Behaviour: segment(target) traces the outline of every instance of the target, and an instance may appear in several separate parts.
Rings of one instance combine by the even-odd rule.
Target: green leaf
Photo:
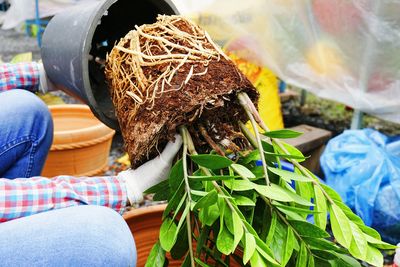
[[[334,205],[330,205],[329,212],[330,210],[330,219],[332,231],[334,235],[334,236],[338,242],[340,244],[346,248],[349,248],[351,242],[352,236],[351,228],[349,219],[346,216],[343,212],[337,205],[333,204]]]
[[[279,263],[275,260],[273,252],[271,250],[258,236],[254,235],[256,242],[256,249],[260,255],[264,258],[269,262],[274,265],[279,265]]]
[[[288,153],[285,153],[279,146],[274,143],[273,145],[276,150],[279,154],[287,154],[299,157],[301,159],[293,159],[299,162],[303,162],[305,158],[301,151],[299,150],[295,147],[289,144],[282,142],[283,147],[287,150]]]
[[[242,225],[241,219],[240,218],[237,214],[236,212],[232,212],[232,217],[234,233],[233,232],[234,237],[233,248],[232,252],[234,252],[234,251],[242,238],[244,231]]]
[[[341,249],[332,242],[328,240],[321,238],[306,237],[302,237],[303,241],[313,248],[321,250],[342,251],[341,250]]]
[[[336,260],[337,258],[337,254],[329,251],[323,250],[312,249],[311,252],[312,252],[314,256],[321,258],[319,259],[328,260]]]
[[[263,258],[262,258],[258,252],[259,251],[255,251],[250,259],[250,265],[252,266],[263,267],[267,267],[267,265]]]
[[[275,184],[271,184],[270,186],[262,185],[256,185],[255,190],[260,194],[270,199],[283,202],[294,202],[301,205],[308,206],[313,206],[313,204],[294,193],[285,188],[283,188]]]
[[[314,257],[311,255],[309,255],[308,260],[307,267],[314,267],[315,266]]]
[[[196,254],[198,255],[200,254],[203,247],[206,243],[207,242],[210,231],[210,227],[206,226],[203,226],[200,231],[200,234],[197,240],[196,250]]]
[[[312,210],[308,209],[300,208],[297,207],[280,204],[279,202],[273,201],[272,204],[278,208],[278,209],[282,211],[282,210],[286,210],[294,212],[300,214],[316,214],[319,212]]]
[[[374,266],[383,266],[384,259],[382,253],[376,248],[369,245],[368,244],[366,257],[365,261],[370,264]]]
[[[311,182],[315,180],[313,179],[308,177],[292,172],[276,168],[269,167],[268,170],[275,174],[279,176],[284,180],[290,183],[292,180],[304,182]]]
[[[336,252],[336,256],[339,258],[334,262],[337,263],[336,267],[361,267],[361,265],[357,260],[352,257],[348,255],[337,253]]]
[[[243,259],[243,263],[246,264],[250,259],[254,253],[256,249],[256,244],[255,239],[253,235],[247,232],[245,235],[245,241]]]
[[[350,221],[350,225],[352,233],[352,238],[349,249],[349,252],[355,257],[362,260],[365,260],[368,244],[363,232],[360,229],[356,224]]]
[[[215,204],[208,207],[206,207],[200,210],[199,214],[199,218],[202,223],[209,226],[213,226],[212,225],[218,218],[220,214],[219,213],[219,209],[217,204]]]
[[[248,198],[244,196],[239,195],[235,195],[234,197],[233,195],[236,205],[241,206],[255,206],[255,202],[249,198]]]
[[[200,265],[202,267],[212,267],[208,265],[201,261],[200,259],[196,258],[194,259],[196,263]]]
[[[257,177],[248,169],[245,166],[237,164],[232,164],[231,167],[234,171],[242,177],[250,179],[255,178]]]
[[[286,239],[283,245],[281,259],[281,266],[286,266],[286,265],[291,257],[291,256],[293,252],[295,241],[296,243],[295,237],[293,231],[290,227],[288,227],[287,232]]]
[[[310,202],[313,197],[314,199],[314,192],[312,183],[295,182],[295,188],[298,195],[299,195]]]
[[[296,267],[307,267],[308,258],[306,246],[305,245],[303,241],[300,246],[300,250],[298,254],[296,263]]]
[[[341,202],[343,202],[339,194],[334,190],[330,187],[324,184],[320,183],[321,186],[328,195],[334,200]]]
[[[260,159],[260,153],[258,149],[254,149],[256,150],[251,151],[248,155],[242,158],[241,163],[243,164],[247,164],[253,161],[256,161]]]
[[[167,180],[163,180],[163,181],[149,188],[145,191],[144,190],[144,194],[152,194],[161,192],[165,192],[167,188],[167,191],[169,191],[169,183],[168,178]]]
[[[229,180],[225,182],[225,186],[234,191],[242,191],[253,190],[257,185],[249,181],[245,180]]]
[[[214,176],[188,176],[188,178],[197,181],[214,181],[231,180],[237,178],[241,177],[240,176],[236,176],[222,175],[216,175]]]
[[[186,198],[183,196],[186,196],[184,192],[184,182],[182,179],[180,186],[175,190],[173,195],[170,198],[167,206],[163,213],[163,219],[173,210],[177,208],[180,204],[183,198]]]
[[[331,236],[326,232],[318,227],[308,222],[304,221],[300,221],[290,220],[290,223],[297,233],[304,237],[322,238],[326,238]]]
[[[277,215],[274,211],[272,214],[271,221],[267,237],[266,242],[267,245],[270,246],[273,240],[275,233],[276,226],[277,222]]]
[[[160,231],[159,238],[161,246],[165,251],[169,252],[172,248],[174,245],[176,241],[176,237],[177,227],[174,221],[169,218],[166,218],[163,222],[161,226]]]
[[[263,135],[264,135],[271,138],[285,139],[294,138],[301,136],[303,133],[292,130],[286,129],[282,129],[284,130],[276,130],[263,133]]]
[[[302,215],[296,212],[290,211],[292,210],[282,209],[281,207],[277,207],[277,209],[288,216],[288,219],[301,221],[305,221],[304,215]]]
[[[214,190],[212,190],[205,196],[200,199],[196,204],[193,209],[194,210],[195,210],[213,205],[213,204],[217,203],[218,197],[218,193]]]
[[[197,164],[203,167],[210,169],[222,169],[228,167],[232,164],[231,160],[225,157],[217,155],[212,155],[202,154],[200,155],[192,155],[190,156],[192,160],[193,161]]]
[[[321,189],[316,185],[314,185],[315,203],[315,210],[319,212],[319,213],[314,215],[315,224],[320,228],[324,230],[326,229],[327,219],[327,206],[326,199]]]
[[[369,243],[373,246],[380,249],[389,250],[393,250],[397,248],[397,246],[393,245],[390,244],[375,238],[364,233],[364,235],[368,243]]]
[[[176,242],[172,249],[171,248],[170,254],[173,259],[181,259],[187,252],[189,247],[188,244],[188,239],[187,230],[186,226],[182,226],[184,227],[180,227],[177,237],[178,242]]]
[[[184,177],[183,165],[183,161],[181,158],[180,160],[175,163],[175,164],[171,169],[168,180],[169,182],[171,192],[175,192],[179,187]]]
[[[234,238],[232,234],[224,227],[221,224],[219,233],[217,237],[217,241],[216,244],[219,251],[224,254],[227,255],[231,254],[231,253],[234,249],[233,245],[234,243]]]
[[[165,252],[162,248],[159,241],[157,241],[152,248],[146,262],[145,267],[163,267],[165,262]]]

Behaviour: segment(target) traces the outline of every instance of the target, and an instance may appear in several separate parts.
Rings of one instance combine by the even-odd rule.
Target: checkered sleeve
[[[30,91],[35,92],[39,89],[40,77],[40,73],[39,64],[35,62],[29,62],[25,63],[18,63],[14,64],[10,63],[0,64],[0,92],[9,90],[14,89],[25,89]]]
[[[122,214],[127,203],[127,198],[125,182],[116,177],[80,177],[61,176],[50,179],[42,177],[24,178],[20,178],[12,180],[8,179],[0,179],[0,222],[3,222],[34,214],[51,210],[80,205],[99,205],[111,208]]]

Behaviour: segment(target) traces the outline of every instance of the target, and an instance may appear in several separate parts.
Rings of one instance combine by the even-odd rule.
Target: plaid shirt
[[[99,205],[111,208],[122,214],[127,203],[127,196],[125,182],[116,177],[83,177],[79,178],[67,176],[61,176],[50,179],[41,177],[25,178],[21,178],[12,180],[0,178],[0,223],[3,222],[38,213],[61,208],[80,205]]]
[[[25,89],[34,92],[38,91],[40,79],[39,63],[33,62],[26,63],[20,63],[12,64],[10,63],[0,64],[0,92],[9,90],[14,89]]]

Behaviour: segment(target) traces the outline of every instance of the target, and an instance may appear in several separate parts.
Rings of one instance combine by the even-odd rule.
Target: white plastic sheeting
[[[35,18],[35,0],[7,0],[11,5],[10,7],[2,18],[2,29],[9,29],[14,28],[18,26],[26,20]],[[100,0],[39,0],[39,11],[40,17],[46,17],[54,15],[59,12],[64,11],[73,6],[86,4],[90,2],[97,1],[102,1]]]
[[[400,123],[400,0],[219,0],[207,0],[203,1],[187,0],[173,0],[181,12],[192,17],[211,33],[213,38],[231,50],[238,50],[248,59],[267,66],[288,83],[308,90],[321,97],[337,101],[352,107],[382,118]]]

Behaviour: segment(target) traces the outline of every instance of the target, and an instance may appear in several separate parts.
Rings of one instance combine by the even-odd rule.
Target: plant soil
[[[186,48],[190,48],[190,44],[183,39],[174,40],[175,35],[167,33],[162,34],[165,40],[154,39],[140,36],[140,51],[148,56],[161,56],[179,54],[186,54],[185,58],[178,61],[171,61],[150,66],[144,64],[140,66],[143,78],[135,74],[135,66],[129,66],[130,62],[126,58],[138,56],[128,52],[129,45],[135,36],[132,31],[114,48],[107,60],[106,74],[117,116],[124,139],[126,150],[130,157],[132,167],[136,167],[157,154],[159,149],[169,140],[173,140],[177,127],[181,125],[187,125],[195,138],[198,146],[207,143],[205,138],[199,135],[199,127],[205,129],[213,142],[226,148],[232,149],[248,145],[236,124],[232,123],[240,120],[247,121],[245,115],[236,99],[236,94],[241,91],[246,92],[255,103],[258,99],[258,93],[251,83],[237,68],[207,37],[203,31],[187,20],[177,16],[169,17],[172,21],[165,22],[165,16],[159,16],[157,23],[150,25],[143,25],[139,29],[146,34],[153,32],[162,32],[169,27],[170,31],[178,29],[181,35],[188,33],[198,46],[213,51],[214,55],[203,56],[198,60],[187,60],[191,54],[181,48],[176,48],[169,45],[169,41],[179,44]],[[127,92],[133,92],[140,87],[140,80],[157,80],[170,69],[176,70],[171,75],[171,79],[158,83],[152,83],[141,90],[142,95],[152,94],[156,96],[140,99],[140,92],[137,96]],[[146,50],[146,41],[150,39],[150,49]],[[123,70],[124,76],[120,76],[116,69]],[[121,84],[121,80],[125,81],[128,76],[130,81]],[[123,51],[117,47],[124,47]]]

